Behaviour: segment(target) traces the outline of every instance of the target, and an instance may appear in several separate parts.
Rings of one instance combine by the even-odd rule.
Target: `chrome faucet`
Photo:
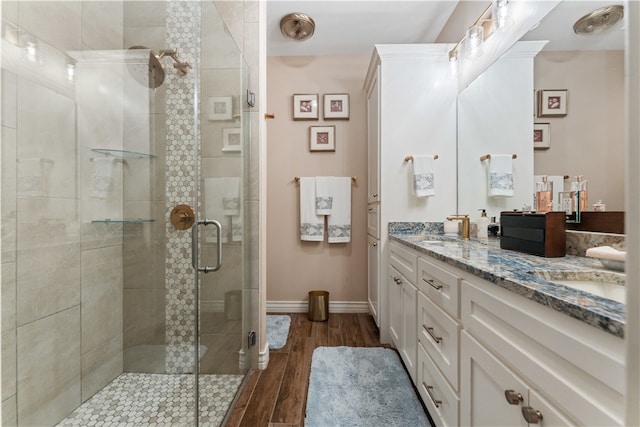
[[[470,239],[470,220],[468,214],[455,214],[445,218],[449,221],[458,220],[456,221],[461,221],[462,226],[461,229],[461,234],[463,239]]]

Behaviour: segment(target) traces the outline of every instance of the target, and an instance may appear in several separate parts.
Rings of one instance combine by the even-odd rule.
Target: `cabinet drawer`
[[[455,318],[459,318],[459,299],[461,278],[454,273],[444,268],[445,265],[434,260],[428,260],[421,257],[418,260],[418,279],[417,286],[424,294],[429,296],[433,301]]]
[[[459,354],[460,332],[461,328],[460,324],[431,301],[423,294],[418,292],[418,341],[428,353],[450,383],[455,391],[459,391]]]
[[[389,251],[390,265],[397,269],[400,274],[401,274],[412,283],[415,284],[417,276],[417,254],[409,249],[398,243],[390,242]]]
[[[380,216],[379,218],[380,205],[376,203],[368,205],[367,228],[369,235],[379,239],[380,237]]]
[[[418,382],[416,385],[420,395],[434,421],[437,426],[459,426],[459,411],[460,401],[458,395],[454,392],[438,370],[423,348],[419,344],[418,349]]]

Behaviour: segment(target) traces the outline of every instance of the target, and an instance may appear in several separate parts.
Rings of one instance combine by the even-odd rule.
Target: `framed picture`
[[[293,120],[318,120],[318,94],[293,94]]]
[[[550,123],[535,123],[533,131],[533,145],[534,149],[546,149],[550,148]]]
[[[335,126],[310,126],[310,151],[335,151]]]
[[[562,117],[567,115],[567,98],[568,90],[539,90],[537,98],[538,105],[537,112],[538,117]]]
[[[233,98],[230,96],[214,96],[208,98],[208,116],[209,120],[215,121],[224,120],[231,120],[233,113]]]
[[[324,119],[349,119],[349,94],[324,94]]]
[[[223,128],[223,152],[240,152],[242,148],[241,128]]]

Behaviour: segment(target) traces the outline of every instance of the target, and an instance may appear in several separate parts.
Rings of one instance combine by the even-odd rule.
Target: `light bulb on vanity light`
[[[491,10],[492,29],[497,30],[502,29],[508,26],[511,22],[511,18],[509,8],[509,0],[493,0]]]
[[[482,25],[475,25],[467,29],[464,41],[464,57],[467,59],[474,59],[478,57],[482,54],[483,49],[484,37],[484,30]]]
[[[449,52],[448,57],[449,55],[449,73],[448,77],[452,79],[456,78],[458,74],[458,65],[459,67],[458,58],[458,53],[457,48],[455,48],[450,51]]]

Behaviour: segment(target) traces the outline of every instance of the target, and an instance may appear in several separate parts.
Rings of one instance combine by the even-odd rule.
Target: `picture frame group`
[[[546,149],[550,148],[550,123],[534,123],[533,136],[533,145],[534,149]]]
[[[568,89],[555,89],[553,90],[538,90],[537,95],[537,117],[543,118],[544,117],[563,117],[567,115],[567,107]]]
[[[312,152],[320,151],[331,152],[335,152],[336,147],[335,134],[335,126],[310,126],[310,143],[309,150]]]
[[[349,94],[343,93],[330,93],[323,95],[323,118],[326,120],[349,120]],[[319,120],[320,117],[319,94],[293,94],[293,120]]]

